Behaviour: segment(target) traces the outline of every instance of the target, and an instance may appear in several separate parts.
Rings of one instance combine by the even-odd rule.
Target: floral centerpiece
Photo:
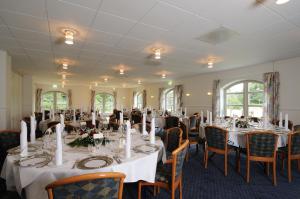
[[[68,144],[69,146],[74,147],[79,147],[83,146],[84,147],[88,147],[88,145],[95,145],[95,140],[100,139],[98,140],[103,140],[104,138],[103,134],[101,133],[99,133],[94,130],[89,130],[91,131],[81,131],[80,136],[80,137],[69,143]]]
[[[236,127],[241,128],[249,128],[250,126],[248,119],[242,118],[240,118],[236,120]]]

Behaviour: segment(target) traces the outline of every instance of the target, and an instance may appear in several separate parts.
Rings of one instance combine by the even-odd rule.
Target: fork
[[[73,164],[72,169],[75,169],[76,166],[79,161],[79,159],[76,159],[75,163]]]

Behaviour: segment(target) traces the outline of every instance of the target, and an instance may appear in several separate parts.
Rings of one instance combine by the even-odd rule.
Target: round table
[[[88,173],[101,172],[121,172],[126,175],[125,182],[135,182],[142,180],[154,183],[156,170],[157,161],[161,160],[166,161],[166,155],[163,143],[161,140],[157,139],[155,144],[159,146],[160,150],[150,154],[134,152],[132,149],[131,153],[132,157],[127,159],[125,158],[121,158],[122,163],[117,163],[115,160],[111,165],[100,169],[84,170],[76,168],[72,169],[76,161],[90,156],[91,154],[86,147],[78,147],[72,148],[64,143],[63,148],[63,165],[59,166],[55,166],[54,162],[49,163],[47,166],[41,168],[31,167],[22,167],[18,166],[14,163],[19,157],[19,155],[15,155],[7,156],[1,172],[1,177],[6,180],[8,190],[17,190],[20,195],[23,189],[25,189],[26,197],[27,199],[31,199],[40,198],[38,199],[48,198],[45,188],[47,184],[62,178]],[[148,143],[149,142],[143,139],[139,132],[132,133],[132,147],[139,145]],[[100,154],[92,154],[95,155],[105,155],[111,157],[114,155],[110,148],[103,146],[100,151]],[[114,136],[109,136],[109,139],[118,139],[122,135],[119,133],[115,133]],[[42,148],[42,141],[38,140],[36,144]]]

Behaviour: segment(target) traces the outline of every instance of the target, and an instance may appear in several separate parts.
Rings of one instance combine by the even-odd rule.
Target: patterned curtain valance
[[[264,112],[266,116],[268,116],[270,121],[273,121],[278,120],[279,106],[279,95],[280,81],[280,77],[279,72],[271,72],[263,74],[264,89],[265,95],[265,107]]]
[[[68,91],[68,104],[70,110],[72,107],[72,91],[70,88]]]
[[[41,88],[37,88],[39,89],[36,89],[35,104],[35,111],[37,112],[41,112],[41,102],[42,98],[41,100],[42,89]]]
[[[165,88],[159,88],[159,97],[158,95],[159,103],[159,110],[161,110],[165,109],[164,102],[164,95],[163,94],[165,90]]]
[[[214,119],[218,116],[220,115],[220,80],[214,80],[213,83],[213,87],[212,104],[212,118]]]
[[[181,109],[183,105],[183,102],[182,98],[183,94],[183,85],[177,85],[174,87],[175,103],[175,110],[177,110],[177,111]]]
[[[113,92],[114,102],[114,107],[116,110],[117,106],[117,92],[115,91]]]
[[[147,94],[146,90],[143,90],[143,108],[146,108],[147,104]]]

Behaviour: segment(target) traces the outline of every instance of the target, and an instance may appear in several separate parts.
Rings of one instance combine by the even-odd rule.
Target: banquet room
[[[113,198],[136,199],[188,198],[221,199],[295,199],[300,198],[300,91],[298,87],[300,83],[300,0],[21,0],[0,0],[0,199],[109,199]]]

